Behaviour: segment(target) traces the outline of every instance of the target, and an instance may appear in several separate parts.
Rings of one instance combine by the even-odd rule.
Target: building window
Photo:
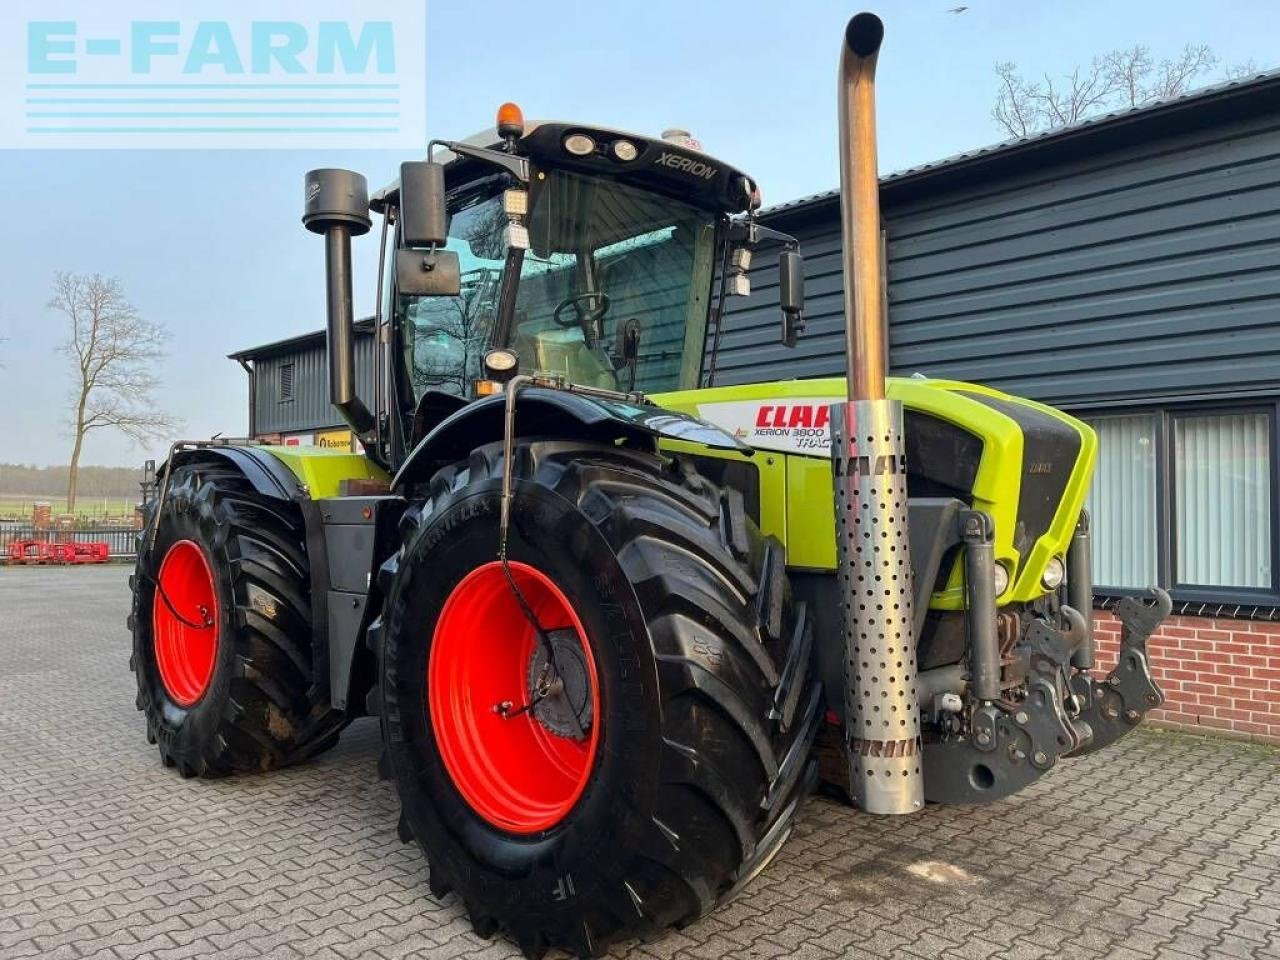
[[[279,402],[293,401],[294,397],[294,363],[282,363],[279,368],[279,394],[278,398]]]
[[[1272,585],[1271,552],[1271,417],[1265,412],[1178,416],[1173,417],[1173,478],[1177,584],[1267,589]]]
[[[1098,462],[1088,501],[1093,537],[1092,550],[1094,583],[1102,585],[1133,587],[1158,583],[1157,435],[1158,419],[1153,414],[1099,418],[1089,421],[1098,433],[1099,445]]]
[[[1098,465],[1087,504],[1093,519],[1093,570],[1099,593],[1122,592],[1159,584],[1184,601],[1271,603],[1280,601],[1276,567],[1277,471],[1275,452],[1276,404],[1229,408],[1181,408],[1085,417],[1099,437]]]

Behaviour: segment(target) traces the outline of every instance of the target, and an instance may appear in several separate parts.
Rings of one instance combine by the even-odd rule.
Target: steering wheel
[[[611,301],[607,294],[600,292],[585,292],[568,297],[557,306],[553,314],[553,321],[562,328],[575,328],[584,323],[594,322],[600,319],[607,313]],[[579,302],[593,300],[598,301],[598,306],[584,317],[574,316],[567,319],[564,315],[565,310]]]

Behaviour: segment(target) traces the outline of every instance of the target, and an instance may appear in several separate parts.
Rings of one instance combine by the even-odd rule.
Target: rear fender
[[[157,473],[161,478],[173,467],[224,462],[234,467],[260,495],[294,505],[302,517],[309,574],[315,673],[312,680],[333,707],[358,714],[362,705],[359,695],[371,681],[371,669],[357,661],[371,605],[380,599],[369,595],[372,572],[389,551],[402,501],[388,496],[339,496],[343,479],[377,480],[387,476],[363,456],[313,448],[220,445],[178,449]]]
[[[264,448],[227,445],[178,450],[157,472],[158,479],[162,479],[166,471],[172,467],[204,462],[225,462],[235,467],[249,482],[257,493],[270,498],[291,502],[298,500],[303,496],[299,478],[277,458],[268,453]]]

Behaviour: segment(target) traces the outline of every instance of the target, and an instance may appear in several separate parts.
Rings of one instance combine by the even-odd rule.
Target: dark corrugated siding
[[[888,238],[892,368],[896,372],[975,380],[1033,398],[1068,405],[1170,396],[1280,389],[1280,118],[1270,115],[1180,137],[1172,137],[978,186],[899,203],[891,186],[885,190],[884,213]],[[789,220],[805,251],[808,331],[794,351],[778,344],[775,267],[771,256],[759,258],[751,299],[732,301],[718,366],[718,384],[837,374],[843,370],[843,331],[837,206],[831,202],[813,208],[804,221]]]
[[[342,423],[341,417],[329,402],[326,349],[322,343],[290,353],[255,360],[256,394],[255,428],[258,434],[303,432],[332,427]],[[355,357],[357,393],[372,410],[372,372],[373,336],[357,334]],[[281,367],[288,363],[294,364],[293,377],[294,391],[292,400],[281,400]]]

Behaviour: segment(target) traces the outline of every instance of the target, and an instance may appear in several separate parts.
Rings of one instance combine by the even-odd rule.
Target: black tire
[[[406,513],[403,546],[381,571],[387,607],[369,637],[381,659],[377,709],[402,805],[401,837],[417,839],[429,861],[433,893],[457,892],[482,937],[504,929],[530,958],[554,948],[594,957],[617,940],[693,921],[735,893],[770,861],[789,833],[798,802],[812,783],[811,745],[820,720],[821,686],[810,678],[810,630],[791,600],[781,546],[757,532],[736,492],[719,490],[684,462],[613,447],[558,441],[520,442],[516,452],[516,497],[509,542],[509,557],[547,574],[569,598],[590,639],[599,678],[603,738],[589,783],[569,815],[549,830],[530,836],[504,832],[477,815],[462,797],[441,761],[425,699],[425,667],[441,606],[465,573],[495,558],[498,541],[502,445],[491,444],[434,476],[423,502]]]
[[[301,761],[335,744],[346,720],[317,698],[312,645],[309,572],[302,517],[295,505],[261,496],[233,466],[217,461],[183,464],[174,469],[152,548],[149,539],[154,512],[139,539],[137,566],[130,580],[133,596],[128,623],[134,639],[130,666],[137,678],[137,708],[145,714],[148,740],[157,744],[163,762],[186,776],[216,777],[243,771],[262,771]],[[218,609],[213,673],[201,698],[188,707],[176,702],[160,676],[155,651],[153,615],[159,568],[171,545],[185,539],[198,545],[212,573]]]

